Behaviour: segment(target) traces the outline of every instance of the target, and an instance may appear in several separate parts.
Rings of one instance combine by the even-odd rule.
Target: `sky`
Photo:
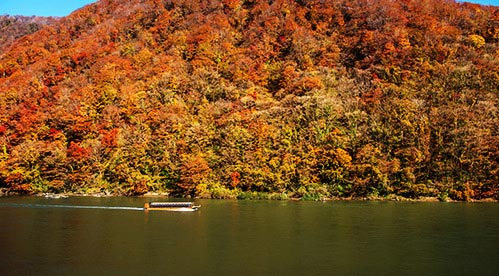
[[[86,5],[98,1],[94,0],[0,0],[0,15],[19,15],[30,16],[34,15],[41,16],[66,16],[75,10],[80,8]]]
[[[476,3],[480,4],[487,5],[499,6],[499,0],[465,0],[467,1],[462,0],[458,0],[458,2],[469,2]]]
[[[90,3],[96,2],[96,0],[0,0],[0,15],[20,15],[29,16],[33,15],[42,16],[64,16],[68,15],[73,11]],[[467,0],[467,2],[479,3],[486,5],[492,5],[499,6],[499,0]],[[457,0],[462,2],[464,0]]]

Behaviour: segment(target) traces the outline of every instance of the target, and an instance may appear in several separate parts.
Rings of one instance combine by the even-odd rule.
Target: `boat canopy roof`
[[[193,206],[193,202],[150,202],[149,205],[151,207],[160,207],[158,208],[165,207],[191,207]]]

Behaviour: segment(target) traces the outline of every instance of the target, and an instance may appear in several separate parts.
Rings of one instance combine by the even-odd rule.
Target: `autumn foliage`
[[[499,199],[499,9],[449,0],[342,0],[334,1],[300,0],[102,0],[28,33],[23,33],[0,51],[0,187],[15,192],[89,192],[104,191],[116,194],[135,195],[150,192],[165,192],[176,195],[224,198],[305,198],[434,197],[459,200]]]

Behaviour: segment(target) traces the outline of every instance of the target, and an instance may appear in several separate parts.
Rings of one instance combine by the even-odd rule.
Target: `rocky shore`
[[[448,198],[427,197],[409,198],[393,195],[385,197],[365,197],[361,198],[353,197],[342,198],[336,197],[332,198],[310,199],[306,199],[298,197],[281,198],[277,199],[270,195],[266,198],[246,198],[242,200],[260,199],[277,200],[284,200],[299,201],[303,200],[320,201],[385,201],[428,202],[499,202],[492,198],[487,198],[478,200],[474,199],[471,199],[467,201],[459,201]],[[58,199],[72,197],[120,197],[125,195],[116,194],[106,191],[100,191],[102,192],[82,193],[48,193],[30,194],[30,196],[37,196],[54,199]],[[166,192],[161,193],[157,192],[149,192],[142,195],[138,195],[137,197],[160,197],[171,198],[176,197]],[[0,189],[0,197],[13,196],[21,196],[27,194],[21,194],[9,191],[6,189]],[[210,199],[201,197],[198,199]]]

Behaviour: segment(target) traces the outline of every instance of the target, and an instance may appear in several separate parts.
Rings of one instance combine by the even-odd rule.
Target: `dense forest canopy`
[[[20,36],[7,47],[0,47],[0,186],[6,191],[22,193],[59,192],[93,193],[101,191],[115,194],[134,195],[155,192],[210,198],[410,198],[431,197],[460,200],[499,199],[499,115],[499,8],[445,0],[102,0],[32,32],[19,31]]]

